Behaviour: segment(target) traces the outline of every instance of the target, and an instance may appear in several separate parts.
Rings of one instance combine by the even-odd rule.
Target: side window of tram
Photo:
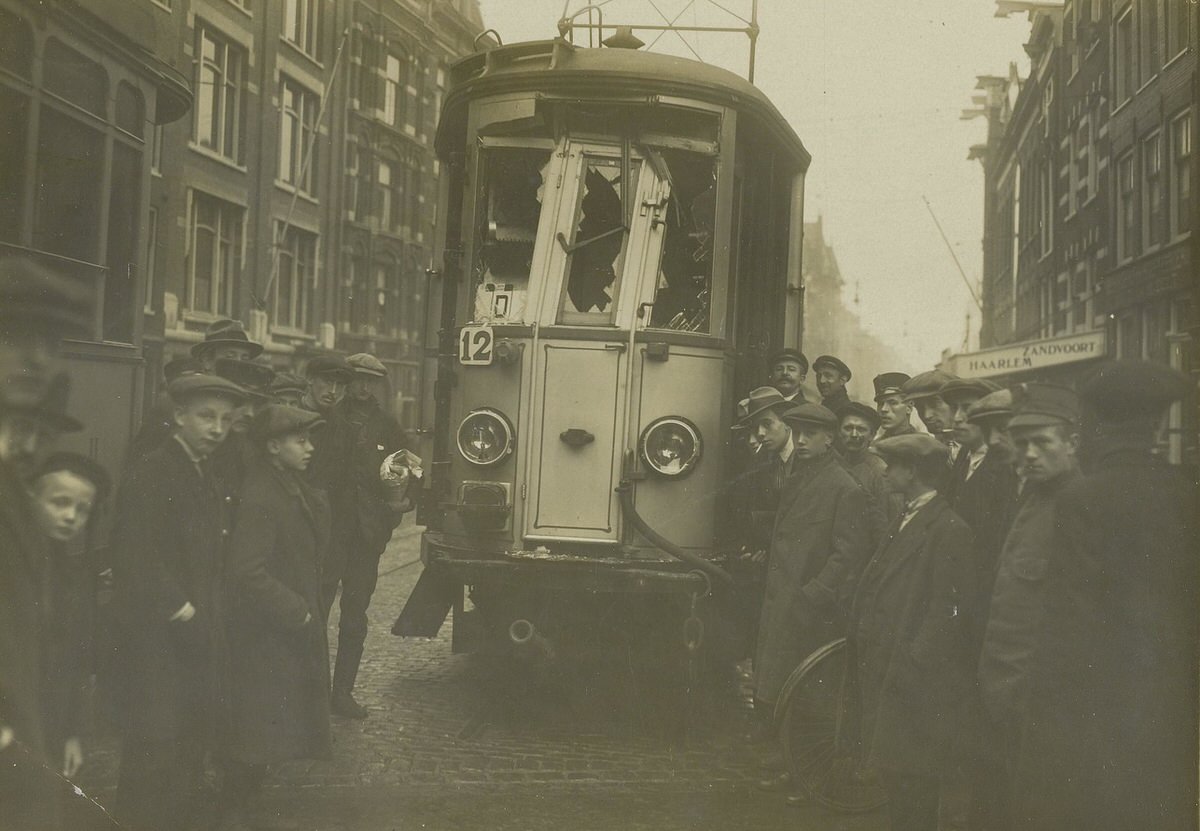
[[[622,184],[622,164],[618,159],[585,157],[582,185],[573,221],[571,239],[565,246],[569,252],[568,278],[561,308],[560,323],[606,323],[612,319],[619,286],[628,233],[621,197],[623,189],[628,201],[636,197],[640,161],[630,164],[629,182]]]
[[[523,320],[533,253],[542,206],[546,172],[551,156],[549,149],[501,148],[490,150],[485,158],[484,185],[477,213],[476,248],[474,267],[475,297],[474,320]]]
[[[654,154],[654,164],[670,183],[670,199],[661,217],[665,222],[665,232],[650,323],[652,328],[701,333],[711,332],[710,307],[711,303],[716,184],[716,165],[711,157],[686,151],[664,149]]]

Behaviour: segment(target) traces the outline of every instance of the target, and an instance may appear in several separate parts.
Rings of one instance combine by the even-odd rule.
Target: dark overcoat
[[[402,516],[386,505],[384,487],[379,477],[380,466],[387,455],[408,446],[406,436],[396,421],[382,409],[374,397],[361,401],[346,396],[337,408],[349,426],[352,437],[352,449],[351,464],[354,486],[357,527],[357,540],[369,554],[376,555],[384,550]]]
[[[111,694],[127,738],[149,741],[177,739],[182,736],[212,738],[222,709],[225,655],[220,588],[223,550],[228,538],[223,498],[212,478],[202,474],[174,437],[133,464],[119,489],[112,543],[117,654]],[[171,621],[171,617],[189,601],[197,611],[190,621]]]
[[[870,519],[866,492],[842,466],[832,451],[810,461],[793,460],[793,472],[783,483],[772,536],[754,666],[756,699],[774,703],[788,676],[813,650],[842,635],[853,582],[869,554]]]
[[[242,490],[243,498],[232,540],[226,572],[229,616],[231,732],[228,741],[228,755],[247,763],[264,764],[299,758],[328,758],[330,754],[328,646],[320,609],[320,561],[329,544],[330,514],[324,494],[310,487],[297,475],[277,470],[263,459],[252,464]]]
[[[1196,829],[1197,825],[1198,692],[1197,639],[1198,616],[1197,495],[1195,484],[1142,448],[1113,446],[1097,454],[1095,474],[1065,488],[1059,499],[1059,537],[1049,563],[1041,638],[1033,672],[1031,702],[1017,777],[1016,828],[1060,831],[1126,829]]]
[[[868,765],[907,774],[939,775],[953,762],[968,711],[974,668],[967,623],[973,610],[972,593],[974,574],[971,531],[940,496],[918,510],[902,530],[897,519],[864,571],[855,596],[850,642],[855,673],[852,682],[861,716],[861,737]]]
[[[331,536],[329,550],[323,562],[324,582],[336,586],[340,579],[348,551],[354,544],[357,536],[358,518],[353,460],[356,428],[347,420],[339,406],[319,413],[325,422],[312,430],[311,437],[314,450],[306,475],[307,484],[327,495],[331,520]]]

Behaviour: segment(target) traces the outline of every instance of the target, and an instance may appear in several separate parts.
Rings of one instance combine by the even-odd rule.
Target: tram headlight
[[[675,415],[656,419],[643,432],[639,442],[642,459],[657,474],[668,477],[684,476],[693,469],[701,457],[703,445],[699,430],[687,419]]]
[[[478,408],[469,412],[460,424],[457,433],[457,445],[460,453],[470,463],[482,466],[492,465],[502,460],[512,453],[514,442],[514,432],[511,424],[505,416],[497,410],[489,408]]]

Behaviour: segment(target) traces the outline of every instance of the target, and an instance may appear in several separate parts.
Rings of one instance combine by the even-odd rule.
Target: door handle
[[[560,434],[560,440],[569,446],[577,448],[591,443],[595,440],[595,436],[586,430],[579,428],[570,428]]]

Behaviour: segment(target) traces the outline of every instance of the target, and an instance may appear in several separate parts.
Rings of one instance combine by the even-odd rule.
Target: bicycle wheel
[[[783,689],[776,712],[776,720],[783,749],[794,779],[818,803],[842,812],[861,812],[877,809],[886,803],[886,794],[873,771],[860,768],[856,744],[850,740],[846,729],[848,722],[843,686],[847,665],[846,639],[838,639],[810,654],[789,678]]]

